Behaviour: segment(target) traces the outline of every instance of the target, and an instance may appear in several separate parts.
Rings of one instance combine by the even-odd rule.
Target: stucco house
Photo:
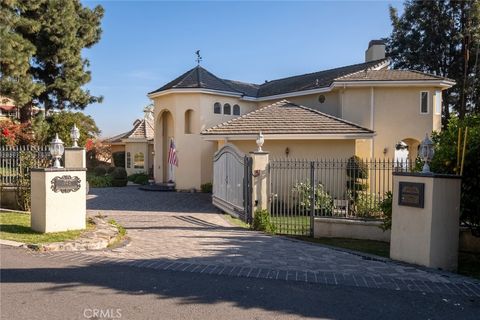
[[[416,157],[417,147],[425,134],[441,128],[442,91],[454,85],[452,80],[433,75],[410,70],[389,70],[389,60],[385,56],[385,45],[380,41],[371,41],[365,55],[366,61],[362,63],[269,81],[262,84],[255,84],[219,78],[199,65],[159,88],[149,93],[148,97],[154,101],[154,160],[153,173],[157,183],[166,182],[169,178],[167,157],[170,139],[175,141],[179,163],[175,171],[175,181],[178,189],[199,188],[201,184],[212,181],[212,160],[214,153],[226,143],[231,143],[244,152],[253,151],[259,130],[265,134],[265,149],[274,157],[311,158],[344,158],[357,155],[363,158],[394,158],[396,147],[400,143],[408,146],[410,158]]]
[[[129,131],[104,140],[103,142],[110,145],[112,154],[118,152],[125,152],[125,168],[128,175],[136,173],[143,173],[152,174],[153,170],[154,130],[153,118],[151,109],[147,107],[144,111],[145,114],[143,119],[136,119],[133,124],[133,128]]]

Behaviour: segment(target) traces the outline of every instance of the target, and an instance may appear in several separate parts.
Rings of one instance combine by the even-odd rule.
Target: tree
[[[100,22],[103,15],[103,9],[100,5],[92,9],[83,7],[79,0],[39,0],[35,1],[21,0],[3,0],[0,5],[0,33],[2,37],[0,55],[1,76],[0,81],[0,95],[14,99],[20,108],[21,120],[24,124],[29,120],[31,106],[35,104],[44,107],[46,112],[52,109],[83,109],[91,103],[101,102],[102,98],[93,96],[83,86],[91,80],[91,74],[87,69],[90,61],[82,58],[81,52],[85,48],[89,48],[99,41],[101,33]]]
[[[472,225],[480,226],[480,156],[480,115],[468,115],[462,120],[455,116],[450,119],[445,129],[440,132],[434,132],[431,137],[435,144],[435,154],[431,164],[431,170],[436,173],[459,174],[459,169],[457,166],[457,158],[462,158],[457,153],[458,136],[459,128],[462,128],[462,133],[468,127],[467,141],[466,146],[463,172],[462,177],[461,208],[461,220],[467,224]],[[460,146],[463,147],[462,141]]]
[[[48,133],[44,142],[44,144],[48,144],[53,139],[57,133],[66,146],[71,146],[73,142],[70,136],[70,132],[75,123],[80,131],[80,138],[78,142],[79,146],[85,146],[88,139],[94,139],[99,135],[100,131],[92,117],[79,112],[62,111],[53,114],[45,120],[48,124]]]
[[[395,68],[406,68],[426,72],[453,79],[457,84],[453,87],[443,92],[443,125],[447,124],[451,110],[457,113],[461,119],[469,112],[480,113],[480,58],[479,54],[480,38],[480,0],[445,0],[433,1],[407,0],[404,5],[404,13],[399,17],[396,8],[390,7],[390,14],[393,30],[387,42],[387,51]]]

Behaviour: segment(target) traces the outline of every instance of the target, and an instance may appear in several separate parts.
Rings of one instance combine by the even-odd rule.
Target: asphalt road
[[[242,278],[169,271],[160,271],[105,264],[86,265],[66,263],[26,253],[23,249],[0,246],[1,262],[0,313],[1,319],[192,319],[288,319],[311,318],[338,319],[480,319],[480,299],[456,296],[341,286],[332,286],[275,280]]]

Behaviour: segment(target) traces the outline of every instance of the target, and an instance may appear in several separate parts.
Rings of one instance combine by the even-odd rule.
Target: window
[[[420,113],[423,114],[427,114],[428,112],[428,93],[427,91],[424,91],[420,92]]]
[[[240,115],[240,106],[236,104],[233,106],[233,115]]]
[[[435,92],[435,114],[439,115],[441,114],[442,106],[442,91],[439,90]]]
[[[134,168],[137,169],[143,169],[144,167],[144,154],[141,152],[137,153],[136,153],[134,157]]]
[[[132,153],[128,152],[126,154],[126,164],[127,168],[131,168],[131,154]]]
[[[217,101],[214,105],[214,113],[217,114],[221,114],[221,104],[218,102]]]
[[[185,128],[184,133],[187,134],[191,134],[192,132],[193,111],[194,110],[187,110],[185,113],[185,122],[184,124]]]
[[[226,115],[231,115],[231,108],[230,104],[226,103],[227,104],[224,104],[223,110],[223,114]]]

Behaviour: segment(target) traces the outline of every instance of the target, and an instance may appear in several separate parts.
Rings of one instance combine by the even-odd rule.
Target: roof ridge
[[[298,75],[290,76],[282,78],[274,79],[260,85],[260,87],[266,84],[269,84],[276,81],[289,79],[293,78],[306,76],[311,75],[322,72],[327,72],[339,69],[348,68],[362,65],[363,64],[368,64],[372,62],[377,61],[379,62],[383,60],[387,60],[389,58],[382,58],[384,59],[380,59],[369,62],[366,62],[349,65],[322,70],[317,71]]]

